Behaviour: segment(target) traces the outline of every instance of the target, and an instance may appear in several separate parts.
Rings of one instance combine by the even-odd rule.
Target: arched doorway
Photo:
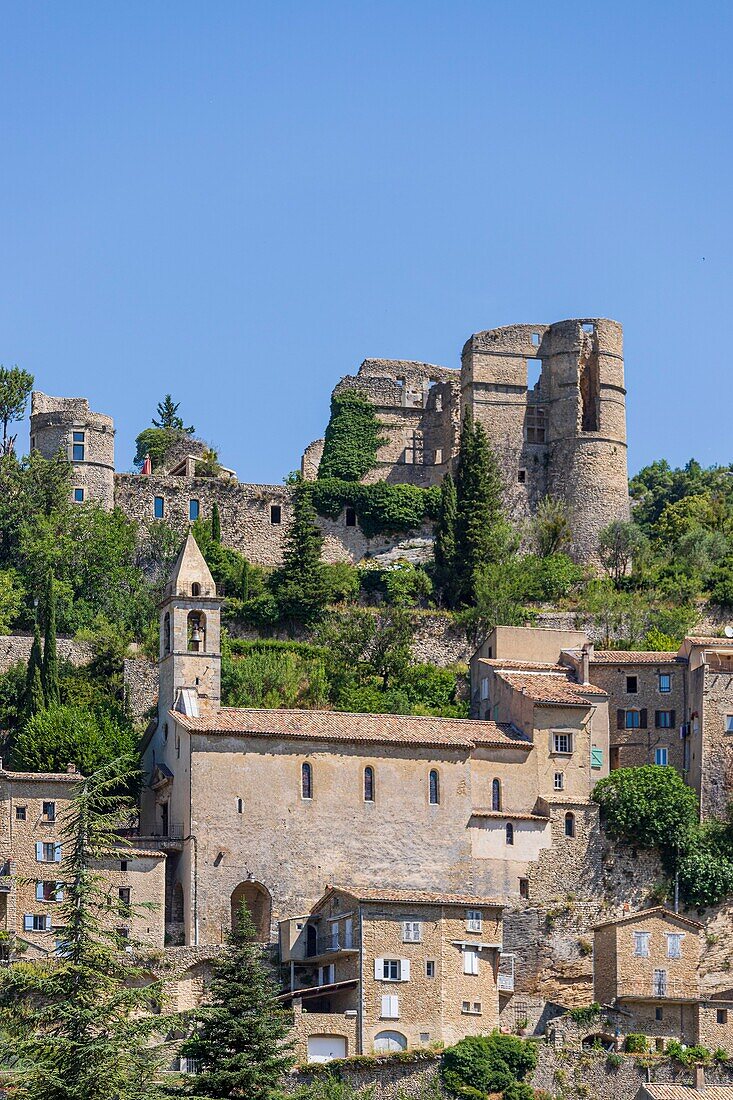
[[[256,930],[256,937],[258,942],[266,943],[270,941],[271,912],[272,900],[269,891],[260,883],[252,881],[246,881],[238,885],[234,890],[231,896],[231,922],[233,927],[242,903],[246,904]]]
[[[375,1036],[374,1043],[374,1052],[395,1052],[405,1050],[407,1046],[407,1038],[402,1034],[395,1031],[381,1031]]]

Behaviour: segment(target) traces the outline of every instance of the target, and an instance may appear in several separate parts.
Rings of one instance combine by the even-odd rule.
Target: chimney
[[[695,1091],[703,1091],[705,1088],[705,1076],[704,1065],[701,1063],[696,1063],[694,1067],[693,1083]]]
[[[76,774],[77,768],[74,763],[67,763],[66,770],[68,774]]]
[[[593,643],[585,643],[582,648],[582,681],[583,685],[590,685],[590,661],[594,648]]]

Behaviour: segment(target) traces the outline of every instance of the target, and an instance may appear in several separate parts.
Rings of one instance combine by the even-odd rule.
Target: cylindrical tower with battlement
[[[90,411],[88,401],[81,398],[58,398],[36,391],[32,393],[30,425],[30,446],[45,458],[52,459],[61,450],[72,464],[72,498],[76,503],[97,502],[111,510],[114,505],[114,423],[112,417]]]
[[[548,325],[515,325],[474,334],[463,347],[461,378],[462,410],[471,409],[475,420],[483,425],[500,464],[505,484],[505,505],[514,524],[531,519],[541,498],[547,495],[566,501],[573,534],[572,553],[579,561],[595,560],[599,531],[615,519],[628,519],[629,508],[622,328],[617,322],[603,319],[575,319]]]

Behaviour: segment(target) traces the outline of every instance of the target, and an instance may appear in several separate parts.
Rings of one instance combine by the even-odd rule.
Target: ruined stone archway
[[[233,927],[242,902],[246,904],[255,927],[258,942],[266,943],[270,941],[270,935],[272,900],[270,893],[264,885],[250,880],[239,884],[231,894],[231,923]]]

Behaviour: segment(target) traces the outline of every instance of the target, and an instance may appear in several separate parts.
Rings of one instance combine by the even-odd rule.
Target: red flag
[[[146,456],[140,471],[142,475],[152,475],[152,463],[149,454]]]

